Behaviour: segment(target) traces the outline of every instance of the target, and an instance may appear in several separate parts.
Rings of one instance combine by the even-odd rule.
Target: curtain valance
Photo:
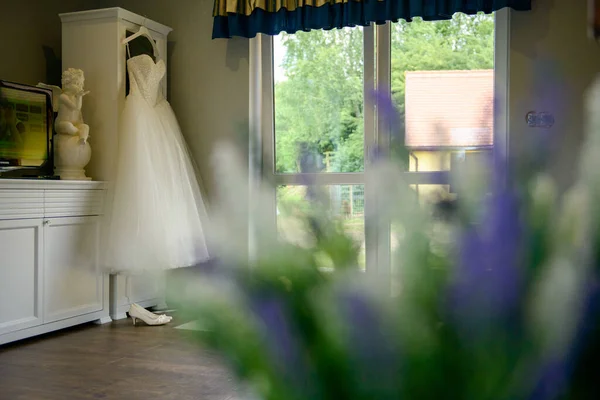
[[[373,22],[378,24],[403,19],[409,21],[415,17],[421,17],[425,20],[439,20],[451,18],[454,13],[459,12],[470,14],[481,12],[489,13],[507,7],[522,11],[531,10],[531,0],[215,0],[214,9],[213,38],[229,38],[236,36],[250,38],[259,33],[275,35],[281,32],[294,33],[298,31],[307,31],[315,29],[329,29],[356,26],[365,26]]]

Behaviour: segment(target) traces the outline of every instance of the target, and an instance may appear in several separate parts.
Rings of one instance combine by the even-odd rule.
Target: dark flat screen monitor
[[[50,90],[3,81],[0,81],[0,178],[36,178],[53,175],[52,139],[54,115],[52,107],[52,94]]]

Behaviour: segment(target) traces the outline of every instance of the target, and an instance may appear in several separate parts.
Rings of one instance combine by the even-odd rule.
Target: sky
[[[284,70],[281,66],[286,51],[281,39],[281,35],[276,35],[278,36],[273,36],[273,59],[274,67],[273,65],[274,71],[274,83],[277,83],[286,79]]]

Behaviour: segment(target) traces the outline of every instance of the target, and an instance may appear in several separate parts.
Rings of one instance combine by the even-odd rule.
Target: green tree
[[[275,86],[275,109],[277,170],[281,172],[299,172],[298,155],[300,145],[306,146],[308,151],[321,157],[325,162],[326,154],[333,154],[332,169],[342,171],[344,166],[339,165],[338,154],[346,147],[351,148],[358,139],[352,136],[362,136],[362,121],[363,111],[362,88],[363,63],[362,50],[362,32],[357,29],[344,29],[342,30],[304,32],[294,35],[284,35],[282,41],[286,51],[282,66],[285,71],[286,79]],[[351,159],[356,165],[353,169],[362,168],[362,154],[360,159]]]
[[[301,32],[293,35],[283,34],[279,39],[285,52],[281,67],[285,72],[285,79],[275,84],[276,170],[280,172],[300,172],[299,158],[301,149],[309,152],[320,160],[322,169],[326,168],[332,172],[359,172],[364,168],[363,89],[363,36],[361,28],[345,28],[340,30]],[[457,13],[451,20],[432,22],[416,19],[409,23],[401,21],[392,25],[392,95],[402,114],[404,113],[405,71],[434,70],[464,70],[493,68],[494,52],[494,16],[481,14],[472,16]]]

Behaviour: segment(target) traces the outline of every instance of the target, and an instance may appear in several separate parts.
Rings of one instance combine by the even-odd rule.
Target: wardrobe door
[[[43,280],[42,257],[42,248],[43,238],[42,219],[24,219],[20,220],[0,220],[0,335],[10,332],[28,328],[42,324],[42,284]]]
[[[44,229],[45,240],[44,245],[45,261],[44,266],[45,278],[44,287],[45,299],[44,303],[45,309],[44,323],[47,323],[99,311],[103,309],[103,275],[98,262],[100,227],[100,216],[89,216],[87,217],[69,217],[48,219]]]

